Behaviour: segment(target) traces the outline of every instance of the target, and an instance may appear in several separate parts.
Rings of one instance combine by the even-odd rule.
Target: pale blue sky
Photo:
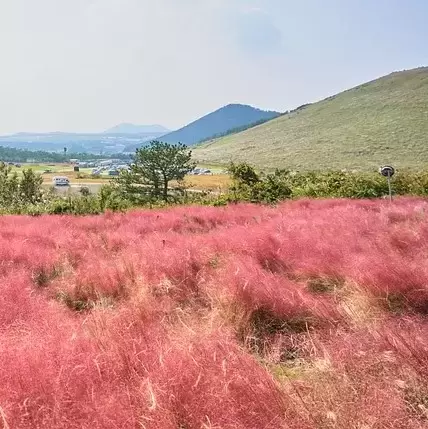
[[[282,111],[317,100],[393,71],[428,65],[428,0],[136,0],[0,0],[0,134],[22,131],[100,131],[122,121],[143,124],[160,123],[173,129],[226,104],[238,102]]]

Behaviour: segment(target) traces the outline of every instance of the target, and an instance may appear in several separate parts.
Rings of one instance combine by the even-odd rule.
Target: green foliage
[[[260,178],[253,167],[249,164],[245,163],[236,164],[232,162],[228,167],[228,171],[232,178],[232,179],[237,186],[242,185],[250,186],[254,186],[255,184],[260,182]]]
[[[361,172],[330,172],[319,172],[299,173],[289,178],[289,184],[292,189],[293,197],[333,198],[378,198],[387,195],[389,191],[387,182],[385,178],[376,172],[371,173]],[[406,180],[403,176],[394,180],[394,193],[400,195],[408,194],[406,184]],[[420,189],[416,192],[420,196]]]
[[[42,201],[43,197],[42,185],[43,181],[42,177],[30,169],[28,170],[23,170],[22,178],[19,178],[16,172],[12,172],[11,167],[0,161],[0,209],[5,210],[16,210],[20,207],[26,205],[33,205]]]
[[[132,207],[133,205],[130,201],[124,198],[116,186],[110,184],[102,186],[98,195],[99,201],[100,210],[103,211],[108,210],[119,211],[123,211],[127,209]]]
[[[20,190],[20,196],[21,200],[25,203],[35,204],[41,201],[43,194],[42,189],[43,179],[41,175],[37,174],[31,169],[25,170],[24,168],[22,175],[19,186]]]
[[[19,181],[18,176],[16,172],[12,173],[11,167],[3,163],[0,163],[0,207],[4,208],[5,207],[12,206],[16,201],[19,195]]]
[[[269,174],[263,177],[263,181],[261,183],[259,194],[259,200],[269,203],[274,203],[278,201],[286,199],[291,197],[292,191],[290,187],[288,182],[289,176],[289,172],[285,170],[277,170],[273,174]]]
[[[187,146],[180,143],[176,144],[171,144],[157,141],[153,141],[148,146],[137,149],[130,171],[126,171],[122,172],[115,182],[116,187],[119,193],[126,199],[134,203],[144,203],[158,200],[160,197],[167,203],[169,196],[168,191],[170,182],[174,180],[178,181],[182,181],[187,173],[197,166],[191,160],[192,152],[187,149]]]
[[[257,174],[253,167],[246,163],[237,164],[231,163],[228,169],[233,181],[233,185],[230,189],[232,198],[235,201],[240,200],[256,202],[273,203],[291,197],[291,190],[288,185],[287,180],[289,172],[285,170],[277,170],[272,174]]]
[[[233,182],[228,195],[228,201],[246,201],[272,203],[289,198],[299,198],[303,197],[318,198],[378,198],[388,195],[389,191],[387,180],[377,172],[368,173],[364,172],[333,171],[321,172],[291,172],[284,170],[277,170],[272,174],[257,174],[253,167],[246,163],[231,164],[229,168]],[[424,196],[428,195],[428,172],[400,171],[392,179],[393,194],[398,195],[411,195]]]

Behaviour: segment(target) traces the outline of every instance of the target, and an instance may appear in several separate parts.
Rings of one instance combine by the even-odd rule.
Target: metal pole
[[[392,195],[391,180],[391,176],[389,171],[388,174],[388,178],[387,176],[389,191],[389,199],[392,204]]]

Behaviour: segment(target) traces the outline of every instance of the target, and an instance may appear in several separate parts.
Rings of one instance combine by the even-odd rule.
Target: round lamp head
[[[386,177],[392,177],[395,173],[395,171],[394,167],[387,165],[382,167],[381,167],[379,171],[381,175],[385,176]]]

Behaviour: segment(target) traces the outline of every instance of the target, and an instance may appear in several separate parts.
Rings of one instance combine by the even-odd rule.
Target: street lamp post
[[[387,165],[382,167],[381,167],[379,171],[381,175],[387,178],[388,183],[389,195],[389,199],[391,203],[392,201],[392,192],[391,179],[394,174],[395,174],[395,170],[394,167]]]

